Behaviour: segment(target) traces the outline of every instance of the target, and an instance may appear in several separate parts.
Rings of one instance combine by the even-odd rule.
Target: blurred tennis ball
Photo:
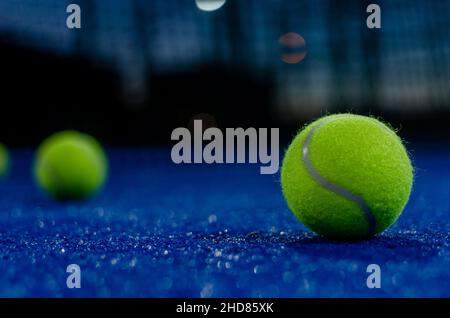
[[[0,143],[0,180],[4,179],[8,173],[10,164],[10,159],[9,154],[7,149],[4,145]]]
[[[107,177],[108,171],[108,162],[107,157],[101,145],[92,136],[75,131],[64,131],[55,134],[47,138],[39,147],[37,151],[34,166],[34,173],[35,179],[38,185],[53,198],[61,200],[80,200],[90,197],[99,191],[103,185]]]

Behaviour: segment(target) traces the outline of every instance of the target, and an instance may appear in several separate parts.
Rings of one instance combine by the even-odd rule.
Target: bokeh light
[[[188,123],[188,128],[193,134],[194,128],[194,120],[201,120],[202,122],[202,131],[204,131],[209,128],[216,127],[218,127],[218,123],[217,120],[214,115],[206,113],[200,113],[191,117]]]
[[[307,53],[306,48],[306,44],[305,40],[302,36],[294,32],[290,32],[283,35],[279,38],[279,43],[282,48],[281,60],[286,63],[291,64],[295,64],[301,62],[305,57]]]
[[[209,11],[207,12],[214,11],[215,11],[221,8],[226,2],[226,0],[197,0],[195,1],[198,8],[203,11]]]

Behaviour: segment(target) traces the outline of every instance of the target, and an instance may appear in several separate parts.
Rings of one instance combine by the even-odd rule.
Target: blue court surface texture
[[[396,224],[373,239],[356,242],[336,242],[322,239],[306,229],[287,208],[280,189],[279,175],[259,175],[259,165],[175,165],[170,160],[170,148],[107,149],[110,159],[110,177],[104,189],[95,199],[79,203],[55,202],[45,197],[35,186],[31,174],[33,152],[28,149],[12,149],[12,167],[9,177],[0,184],[0,296],[5,297],[450,297],[450,199],[450,145],[435,147],[409,144],[416,169],[414,189],[406,209]],[[381,289],[369,289],[366,285],[368,264],[379,264],[381,269]],[[68,264],[78,264],[81,269],[81,289],[66,288]]]

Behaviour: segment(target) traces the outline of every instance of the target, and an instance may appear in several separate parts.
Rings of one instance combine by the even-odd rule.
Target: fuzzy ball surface
[[[391,128],[374,118],[351,114],[338,114],[321,118],[308,125],[297,134],[286,152],[281,169],[281,180],[282,190],[289,207],[302,223],[318,234],[329,238],[349,240],[366,238],[381,232],[395,222],[402,212],[409,198],[413,182],[413,168],[407,152],[401,140]]]

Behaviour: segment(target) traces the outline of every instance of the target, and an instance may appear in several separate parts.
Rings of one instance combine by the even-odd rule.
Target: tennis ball
[[[75,131],[64,131],[55,134],[47,138],[39,147],[37,151],[34,166],[34,173],[37,184],[52,197],[62,200],[76,200],[88,198],[97,192],[103,185],[107,176],[108,168],[107,158],[100,144],[91,136]]]
[[[9,154],[7,149],[4,145],[0,143],[0,180],[4,179],[6,176],[8,172],[9,168]]]
[[[360,239],[369,237],[384,230],[396,221],[407,203],[413,183],[413,169],[407,152],[401,140],[392,129],[374,118],[350,114],[338,114],[321,118],[307,126],[294,138],[285,155],[281,170],[281,180],[282,190],[289,207],[304,225],[320,235],[336,239]]]

